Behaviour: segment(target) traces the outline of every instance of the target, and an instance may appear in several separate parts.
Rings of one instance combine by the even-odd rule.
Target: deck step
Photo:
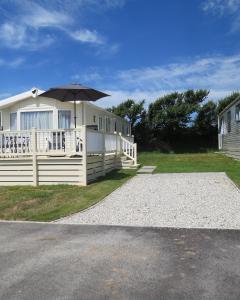
[[[126,158],[127,159],[123,159],[121,162],[122,169],[135,169],[139,167],[139,165],[134,165],[134,164],[133,160],[128,159]]]
[[[137,173],[140,174],[152,174],[156,168],[156,166],[143,166],[143,167],[139,169]]]
[[[240,160],[240,149],[239,151],[235,150],[229,150],[227,151],[228,150],[222,152],[222,153],[229,157],[233,158],[237,160]]]

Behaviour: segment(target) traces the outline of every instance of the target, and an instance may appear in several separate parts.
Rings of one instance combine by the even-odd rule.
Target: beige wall
[[[74,112],[73,103],[65,102],[61,102],[57,100],[46,98],[40,96],[36,98],[30,98],[16,103],[9,107],[1,110],[2,112],[2,120],[3,130],[10,130],[10,112],[17,112],[18,124],[18,130],[20,130],[20,113],[26,111],[40,111],[49,110],[53,111],[53,129],[58,129],[58,110],[71,110],[71,128],[74,128]],[[125,129],[125,135],[127,132],[128,122],[113,114],[107,111],[85,102],[86,103],[78,103],[77,106],[76,117],[77,115],[77,127],[84,125],[99,125],[99,118],[101,117],[103,121],[103,131],[105,131],[106,127],[107,118],[110,118],[110,132],[115,132],[115,122],[117,122],[117,131],[122,133],[124,125]]]

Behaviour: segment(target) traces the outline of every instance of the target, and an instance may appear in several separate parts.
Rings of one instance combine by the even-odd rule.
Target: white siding
[[[223,116],[224,120],[224,133],[222,136],[222,149],[224,150],[239,149],[240,151],[240,122],[238,121],[236,121],[235,114],[236,109],[236,105],[240,103],[240,101],[238,101],[238,102],[231,106],[227,111],[222,114],[224,115],[219,116],[219,121]],[[227,132],[227,115],[230,110],[231,114],[231,132]]]
[[[18,130],[20,130],[20,116],[21,112],[32,111],[53,111],[53,129],[58,129],[58,110],[71,110],[71,128],[74,128],[74,110],[73,103],[67,102],[63,102],[49,98],[45,98],[40,96],[36,98],[29,97],[28,99],[18,102],[7,108],[2,109],[3,123],[3,130],[10,130],[10,120],[9,116],[11,112],[17,112],[18,116]],[[115,122],[117,122],[117,131],[126,134],[127,132],[126,127],[129,126],[127,121],[103,109],[91,104],[84,102],[84,104],[80,103],[77,103],[77,108],[76,112],[77,120],[77,127],[84,125],[94,125],[98,126],[99,117],[102,117],[103,121],[103,128],[105,132],[106,126],[106,118],[110,118],[110,131],[112,134],[115,130]]]

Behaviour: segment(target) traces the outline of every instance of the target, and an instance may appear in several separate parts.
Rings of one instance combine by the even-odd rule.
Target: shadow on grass
[[[129,179],[136,174],[136,170],[126,170],[118,169],[120,170],[115,170],[111,171],[104,176],[102,176],[93,181],[88,184],[88,186],[91,186],[92,184],[99,183],[107,181],[119,181],[124,180],[124,181],[128,179],[129,177]]]

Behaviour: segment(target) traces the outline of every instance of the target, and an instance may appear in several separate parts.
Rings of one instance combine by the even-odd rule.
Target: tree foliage
[[[198,110],[200,105],[207,97],[209,92],[205,90],[198,90],[196,91],[190,90],[182,93],[175,92],[164,96],[149,105],[149,109],[148,113],[149,117],[149,123],[151,128],[156,130],[159,129],[167,129],[171,131],[176,130],[180,128],[184,128],[188,126],[192,118],[192,114]]]
[[[217,110],[217,114],[218,114],[224,110],[229,104],[235,100],[237,99],[235,98],[240,98],[240,94],[239,92],[235,92],[230,95],[223,98],[224,99],[219,100]]]
[[[217,147],[217,114],[238,97],[240,97],[240,93],[234,93],[222,99],[217,103],[207,99],[210,91],[204,90],[188,90],[182,93],[174,92],[161,97],[149,105],[148,109],[144,108],[145,101],[137,102],[131,99],[123,102],[117,106],[114,106],[108,110],[130,121],[135,139],[140,148],[149,149],[158,149],[162,151],[178,151],[180,148],[186,151],[199,150]]]
[[[129,100],[123,102],[117,106],[114,106],[110,108],[107,110],[121,117],[126,119],[130,122],[132,129],[132,130],[134,133],[134,129],[137,123],[140,122],[143,116],[146,112],[145,113],[144,105],[145,101],[143,100],[139,102],[135,102],[134,100],[128,99]]]
[[[199,108],[197,116],[194,122],[194,126],[199,130],[203,130],[205,131],[210,130],[217,127],[217,114],[216,110],[217,106],[213,101],[209,101]]]

